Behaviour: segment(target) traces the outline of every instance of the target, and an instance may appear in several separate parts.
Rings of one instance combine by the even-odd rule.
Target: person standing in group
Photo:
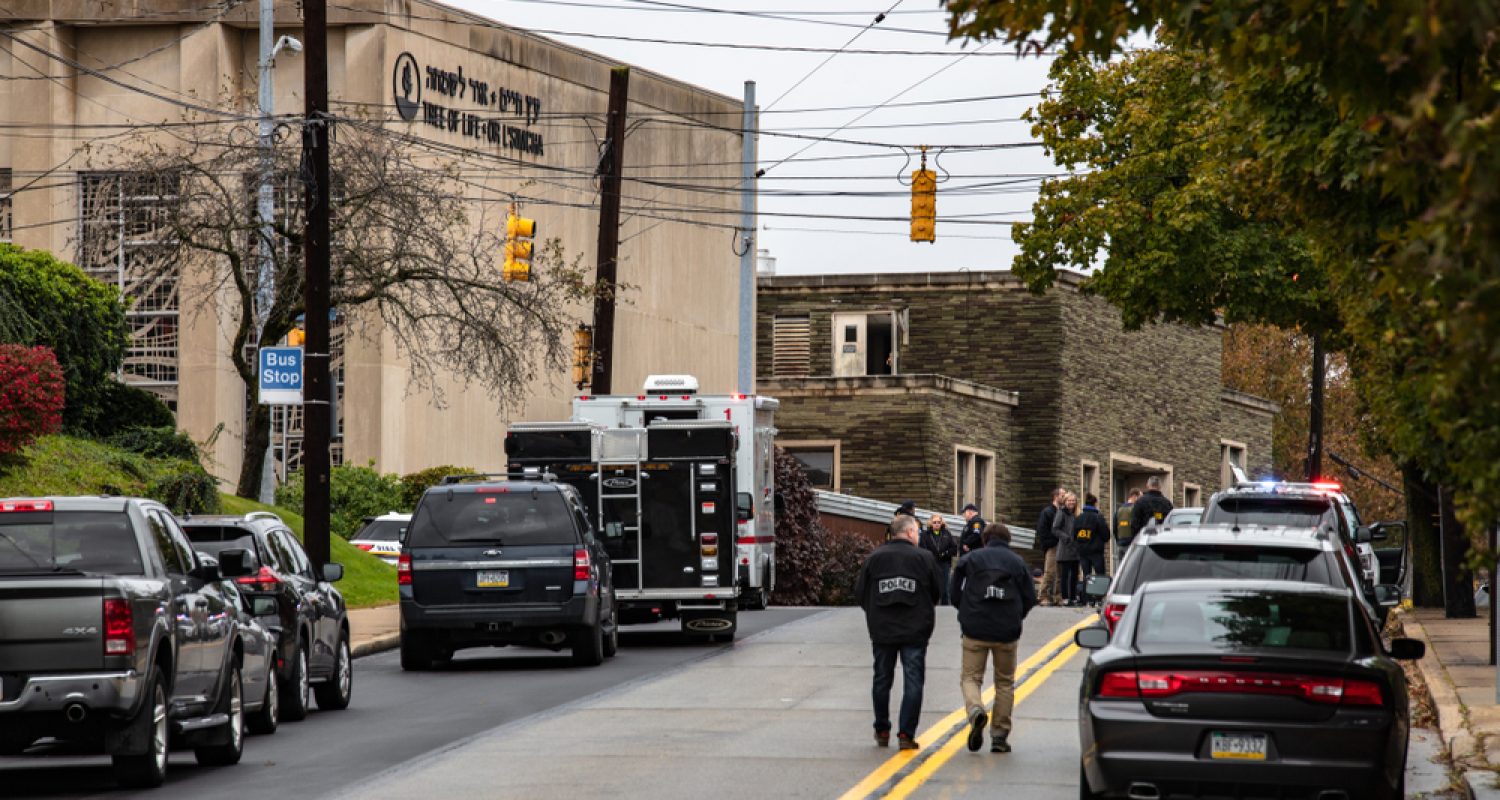
[[[960,552],[965,554],[982,547],[982,533],[988,523],[980,516],[978,507],[973,502],[964,506],[961,512],[965,520],[965,524],[960,539]]]
[[[1065,492],[1062,501],[1054,517],[1052,532],[1057,541],[1056,563],[1063,605],[1074,606],[1078,604],[1077,588],[1078,580],[1079,555],[1073,535],[1075,516],[1077,512],[1077,497],[1071,492]]]
[[[948,587],[948,580],[954,559],[959,553],[959,545],[953,534],[948,530],[943,516],[935,513],[931,516],[929,525],[921,531],[921,546],[933,555],[937,561],[940,571],[941,605],[951,605]]]
[[[1022,621],[1036,603],[1035,589],[1029,568],[1019,556],[1010,550],[1011,534],[1006,526],[992,522],[983,532],[983,547],[960,558],[954,570],[949,591],[956,602],[962,637],[961,687],[970,727],[967,745],[971,752],[979,750],[987,722],[991,733],[991,752],[1004,753],[1012,751],[1008,739],[1011,732],[1017,645],[1022,632]],[[995,695],[991,715],[986,715],[982,702],[982,687],[987,661],[993,662]]]
[[[1060,604],[1057,588],[1057,565],[1056,561],[1058,541],[1053,532],[1053,525],[1063,491],[1060,487],[1052,491],[1050,502],[1041,511],[1035,528],[1036,546],[1042,550],[1044,555],[1044,566],[1041,580],[1040,605],[1047,606]]]
[[[934,556],[919,546],[920,527],[915,517],[899,514],[890,525],[890,538],[869,555],[858,576],[854,591],[865,613],[874,659],[873,699],[875,740],[878,746],[888,746],[890,735],[889,701],[898,658],[903,668],[903,692],[898,721],[898,740],[901,750],[919,749],[915,739],[921,709],[925,676],[925,655],[935,624],[935,605],[941,596],[939,568]]]
[[[1150,524],[1160,525],[1174,506],[1161,492],[1162,480],[1160,476],[1153,475],[1147,479],[1147,489],[1135,502],[1132,508],[1130,524],[1132,535],[1139,535]]]
[[[1085,496],[1084,507],[1073,523],[1073,536],[1082,572],[1081,580],[1085,586],[1090,575],[1106,575],[1105,559],[1110,537],[1109,525],[1097,507],[1097,497],[1090,493]],[[1079,595],[1081,599],[1086,599],[1080,590]]]
[[[1131,527],[1131,517],[1133,505],[1141,495],[1141,491],[1137,488],[1131,488],[1128,494],[1127,500],[1116,509],[1114,520],[1115,524],[1114,538],[1115,544],[1115,557],[1116,570],[1123,559],[1135,531]]]

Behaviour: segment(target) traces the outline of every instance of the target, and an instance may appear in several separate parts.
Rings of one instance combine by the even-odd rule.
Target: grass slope
[[[395,568],[359,549],[337,536],[333,536],[331,543],[331,561],[344,565],[345,575],[337,585],[351,608],[369,607],[397,602],[397,585]],[[280,507],[270,506],[228,494],[220,494],[224,513],[236,515],[262,510],[277,514],[299,538],[303,537],[303,520],[301,516]]]
[[[0,461],[0,497],[23,496],[112,494],[126,496],[142,496],[151,482],[157,478],[183,468],[186,463],[170,459],[153,459],[94,440],[64,435],[43,436],[19,455],[9,456]]]

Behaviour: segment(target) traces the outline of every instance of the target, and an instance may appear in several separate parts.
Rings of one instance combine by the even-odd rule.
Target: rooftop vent
[[[697,394],[699,390],[699,381],[692,375],[652,375],[647,377],[643,390],[645,394]]]

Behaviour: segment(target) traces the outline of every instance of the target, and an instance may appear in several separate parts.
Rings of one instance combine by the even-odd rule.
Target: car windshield
[[[1250,589],[1147,593],[1141,600],[1133,643],[1140,653],[1156,653],[1189,650],[1226,650],[1257,649],[1349,652],[1352,634],[1350,601],[1343,597]]]
[[[460,491],[430,493],[423,498],[412,520],[409,539],[411,546],[441,546],[445,544],[488,543],[507,545],[569,544],[578,541],[572,519],[561,492],[521,489],[514,491]]]
[[[1227,523],[1241,525],[1261,525],[1313,528],[1325,525],[1337,527],[1337,522],[1331,502],[1325,499],[1301,498],[1278,496],[1232,496],[1222,498],[1206,511],[1202,519],[1202,524]]]
[[[393,542],[398,541],[401,533],[409,523],[401,520],[374,520],[358,532],[354,539],[361,541],[372,541]]]
[[[245,549],[253,555],[258,553],[252,532],[242,528],[230,526],[202,526],[188,525],[184,530],[196,551],[216,557],[222,552],[231,549]]]
[[[1142,546],[1138,556],[1127,565],[1130,574],[1122,576],[1121,585],[1133,588],[1151,581],[1207,579],[1248,579],[1297,581],[1336,586],[1321,549],[1309,548],[1272,547],[1199,543],[1185,544],[1159,544]]]
[[[35,512],[12,512],[0,515],[0,571],[70,570],[120,575],[144,575],[141,551],[128,516],[123,512],[39,511]]]
[[[1170,512],[1164,522],[1168,526],[1197,524],[1202,516],[1202,510],[1175,510]]]

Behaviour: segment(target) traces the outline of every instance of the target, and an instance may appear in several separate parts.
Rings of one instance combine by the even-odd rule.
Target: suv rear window
[[[144,571],[140,548],[128,516],[124,512],[69,511],[7,513],[0,516],[0,570],[14,572],[58,569],[121,575],[142,575]]]
[[[1220,523],[1314,528],[1324,524],[1338,526],[1331,501],[1324,499],[1266,496],[1232,496],[1222,498],[1205,512],[1201,522],[1205,524]]]
[[[1143,545],[1136,557],[1126,564],[1116,592],[1131,593],[1139,586],[1147,582],[1204,579],[1246,579],[1295,581],[1337,586],[1323,552],[1312,548],[1280,548],[1259,546],[1204,544],[1161,544]]]
[[[216,557],[224,550],[235,549],[243,549],[260,558],[252,531],[233,526],[184,526],[184,531],[197,551]]]
[[[1252,589],[1208,592],[1175,592],[1149,593],[1143,600],[1137,619],[1134,645],[1142,653],[1206,648],[1216,650],[1279,648],[1336,652],[1348,652],[1351,644],[1351,609],[1347,598]]]
[[[514,545],[574,544],[578,538],[571,515],[560,491],[521,490],[500,492],[472,491],[430,493],[420,502],[410,526],[409,542],[413,546],[441,546],[447,544],[482,543]]]

